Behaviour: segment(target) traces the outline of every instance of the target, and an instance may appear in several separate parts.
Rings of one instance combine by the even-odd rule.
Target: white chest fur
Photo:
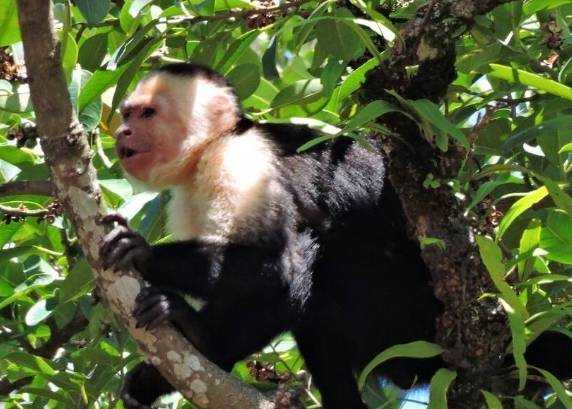
[[[272,203],[273,199],[275,167],[274,154],[270,145],[257,131],[253,130],[239,136],[228,136],[215,141],[205,150],[189,185],[173,187],[171,201],[168,207],[168,228],[176,240],[185,240],[198,238],[211,241],[225,240],[234,235],[242,232],[260,216],[264,209]]]

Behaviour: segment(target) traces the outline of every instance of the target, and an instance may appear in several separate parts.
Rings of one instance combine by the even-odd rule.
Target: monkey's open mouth
[[[136,150],[126,147],[121,147],[118,152],[120,159],[130,158],[138,153]]]
[[[135,149],[131,147],[125,146],[118,146],[117,149],[118,157],[122,160],[131,158],[141,154],[150,152],[150,149]]]

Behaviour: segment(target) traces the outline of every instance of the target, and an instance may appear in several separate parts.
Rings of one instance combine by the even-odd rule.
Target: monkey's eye
[[[122,120],[124,121],[124,122],[128,120],[130,116],[131,112],[127,110],[126,110],[121,113]]]
[[[156,111],[154,108],[148,107],[146,108],[144,108],[141,114],[141,117],[145,118],[149,118],[155,115]]]

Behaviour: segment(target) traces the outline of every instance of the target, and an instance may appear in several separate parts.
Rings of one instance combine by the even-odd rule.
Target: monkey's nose
[[[130,128],[123,124],[118,127],[115,133],[116,138],[119,139],[122,137],[124,137],[128,136],[132,134],[132,132],[130,129]]]

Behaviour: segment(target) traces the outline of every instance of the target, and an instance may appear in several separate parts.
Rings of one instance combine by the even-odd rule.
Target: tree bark
[[[60,46],[53,28],[52,2],[45,0],[18,0],[19,19],[33,104],[35,111],[40,141],[57,195],[76,231],[85,255],[95,274],[103,299],[125,324],[141,349],[168,380],[175,387],[188,399],[200,408],[234,408],[238,409],[273,408],[274,404],[254,389],[245,385],[207,360],[178,332],[172,326],[164,326],[154,331],[136,330],[131,313],[136,295],[144,284],[136,272],[116,274],[102,270],[99,258],[99,247],[105,232],[99,221],[106,211],[97,182],[95,170],[91,162],[92,153],[85,134],[71,105],[65,77],[60,60]]]
[[[439,188],[424,188],[423,183],[430,172],[436,179],[449,180],[456,176],[468,153],[458,146],[450,146],[447,152],[443,153],[424,139],[417,125],[402,115],[395,114],[382,117],[382,121],[400,137],[384,140],[387,157],[389,178],[398,194],[411,234],[415,239],[436,238],[445,242],[445,248],[435,245],[424,246],[420,252],[431,273],[435,296],[444,304],[444,311],[437,321],[437,341],[445,348],[444,359],[452,367],[459,370],[459,376],[449,395],[449,408],[480,408],[482,400],[480,389],[491,389],[492,376],[482,376],[503,363],[499,358],[505,351],[511,333],[504,312],[498,302],[491,298],[480,299],[482,292],[493,288],[489,275],[480,258],[469,220],[463,216],[464,209],[444,182]],[[386,90],[394,90],[403,97],[414,100],[423,98],[438,102],[445,95],[448,87],[455,78],[455,42],[459,35],[470,28],[475,17],[512,0],[433,0],[420,8],[401,35],[401,40],[396,46],[392,58],[370,73],[362,89],[362,99],[367,102],[379,99],[397,102]],[[406,66],[418,65],[417,73],[411,77],[406,71]]]

